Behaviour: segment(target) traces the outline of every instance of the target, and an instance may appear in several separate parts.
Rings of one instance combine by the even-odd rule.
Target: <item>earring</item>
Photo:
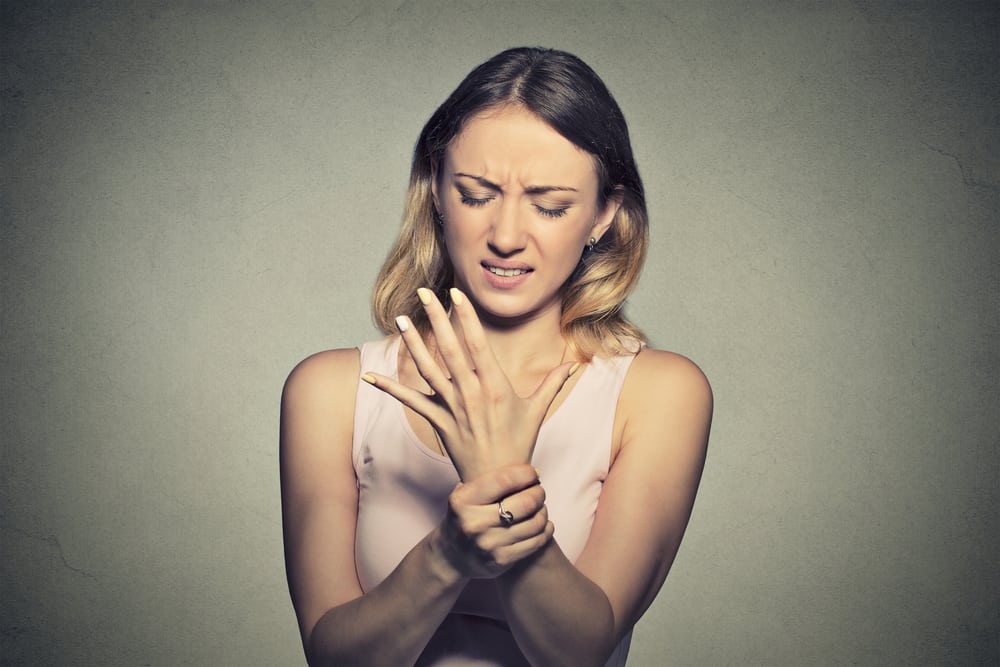
[[[438,212],[434,210],[434,217],[438,225],[442,227],[444,226],[444,219],[442,215]]]
[[[586,250],[588,252],[593,251],[594,248],[597,242],[596,238],[592,237],[591,237],[587,245]]]

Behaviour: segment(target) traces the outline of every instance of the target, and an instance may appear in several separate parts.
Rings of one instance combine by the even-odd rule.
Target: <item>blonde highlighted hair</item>
[[[502,52],[474,69],[426,123],[415,147],[401,231],[380,272],[373,291],[372,310],[375,323],[387,335],[395,330],[395,316],[406,314],[423,333],[430,327],[415,290],[422,286],[432,289],[446,307],[450,305],[448,290],[452,286],[453,272],[434,207],[431,186],[447,147],[471,117],[487,110],[510,105],[525,107],[567,139],[593,156],[599,183],[599,205],[603,207],[610,198],[620,198],[621,204],[608,230],[592,249],[584,252],[579,265],[563,286],[561,330],[571,350],[588,361],[592,356],[634,353],[646,336],[623,315],[625,300],[638,281],[648,248],[648,220],[643,187],[633,156],[624,117],[604,83],[582,60],[566,52],[539,48],[518,48]]]

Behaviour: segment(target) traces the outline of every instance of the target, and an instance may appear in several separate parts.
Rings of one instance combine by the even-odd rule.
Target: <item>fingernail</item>
[[[577,362],[570,368],[568,376],[571,376],[578,371],[580,367],[580,363],[578,362]]]
[[[454,305],[459,306],[464,303],[464,296],[458,289],[453,287],[450,291],[451,300]]]
[[[361,376],[362,380],[372,385],[375,385],[376,379],[371,373],[366,373]]]
[[[541,476],[541,472],[540,471],[537,467],[533,467],[536,473],[536,477],[540,480]]]
[[[429,289],[421,287],[423,288],[418,288],[417,293],[418,297],[423,305],[428,305],[431,303],[433,294]]]
[[[402,334],[409,330],[410,327],[408,318],[402,315],[395,318],[395,322],[398,329]]]

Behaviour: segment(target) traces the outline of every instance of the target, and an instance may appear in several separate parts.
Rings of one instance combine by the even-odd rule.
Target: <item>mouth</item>
[[[534,271],[532,267],[524,263],[501,260],[488,260],[480,263],[487,281],[493,288],[504,290],[513,289],[521,285],[528,280],[528,275]]]
[[[484,268],[495,275],[503,277],[513,277],[528,273],[532,270],[531,269],[515,268],[504,268],[495,266],[485,265]]]

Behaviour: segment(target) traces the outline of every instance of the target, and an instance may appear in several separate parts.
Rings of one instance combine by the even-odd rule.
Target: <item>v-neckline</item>
[[[411,442],[425,454],[433,459],[450,464],[453,463],[448,455],[439,453],[420,438],[414,425],[410,419],[411,412],[416,418],[425,419],[414,411],[408,411],[404,405],[397,400],[393,399],[396,405],[397,415],[402,421],[405,431]],[[539,439],[546,429],[547,425],[557,418],[564,410],[565,405],[571,401],[577,392],[577,388],[586,378],[593,361],[581,365],[573,385],[560,403],[550,412],[545,417],[539,428]],[[396,338],[389,351],[389,358],[393,359],[393,379],[399,381],[400,357],[402,338],[396,334]]]

